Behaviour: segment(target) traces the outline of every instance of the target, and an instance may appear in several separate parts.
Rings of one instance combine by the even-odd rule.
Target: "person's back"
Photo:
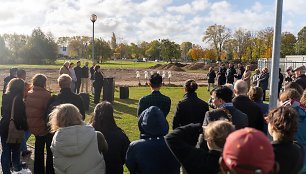
[[[236,96],[233,100],[233,105],[238,109],[244,113],[248,116],[248,127],[250,127],[254,128],[258,130],[264,131],[264,118],[260,108],[252,101],[250,100],[248,96],[240,95],[238,96]]]
[[[126,164],[131,174],[179,174],[179,163],[172,154],[166,144],[163,136],[167,134],[169,127],[164,115],[160,109],[154,106],[151,106],[143,112],[140,116],[138,124],[141,135],[141,139],[132,142],[129,147],[127,154]]]
[[[196,91],[198,87],[197,83],[193,80],[187,80],[184,85],[185,92],[184,99],[180,101],[177,105],[175,114],[173,120],[173,129],[174,129],[180,126],[186,125],[192,123],[203,123],[204,117],[206,112],[209,111],[209,107],[207,103],[199,98],[197,97],[197,93],[194,91]]]

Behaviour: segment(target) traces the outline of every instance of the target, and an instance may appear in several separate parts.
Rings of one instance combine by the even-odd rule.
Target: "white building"
[[[68,55],[68,47],[66,46],[58,46],[58,51],[59,55],[69,56]]]

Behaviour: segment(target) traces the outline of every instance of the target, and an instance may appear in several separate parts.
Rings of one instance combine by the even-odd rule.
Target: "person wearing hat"
[[[286,71],[286,75],[285,82],[288,83],[293,81],[293,75],[294,75],[292,67],[290,67],[292,66],[288,67]]]
[[[164,137],[169,131],[169,126],[167,121],[162,110],[155,106],[151,106],[145,110],[140,114],[138,122],[138,126],[140,131],[140,140],[138,140],[131,142],[127,151],[126,156],[126,165],[129,170],[131,174],[180,174],[180,167],[179,163],[175,158],[167,146]]]
[[[224,174],[278,174],[278,166],[274,158],[274,153],[273,148],[269,140],[262,132],[257,130],[253,128],[245,128],[236,131],[232,133],[227,137],[226,142],[224,146],[223,152],[219,162],[220,162],[221,173]]]
[[[7,85],[11,79],[16,78],[17,77],[17,73],[18,69],[16,68],[11,68],[10,71],[10,75],[4,78],[3,93],[4,95],[6,93],[6,89]]]
[[[296,76],[295,82],[297,82],[300,86],[301,84],[301,86],[305,91],[306,87],[306,79],[305,70],[305,66],[303,65],[298,67],[294,70],[295,74],[295,78]]]

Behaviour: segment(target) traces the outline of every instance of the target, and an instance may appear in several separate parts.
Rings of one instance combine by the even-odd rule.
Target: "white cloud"
[[[305,9],[306,5],[306,1],[304,0],[284,0],[283,7],[285,12],[286,12],[293,16],[296,15],[306,14],[306,10]]]

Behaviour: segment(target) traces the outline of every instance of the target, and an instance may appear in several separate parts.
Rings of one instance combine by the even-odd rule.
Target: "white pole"
[[[277,106],[278,92],[279,73],[280,53],[281,36],[282,16],[283,0],[276,0],[276,17],[274,30],[273,45],[272,59],[271,70],[271,76],[269,98],[270,96],[269,109],[272,109],[276,107]]]

